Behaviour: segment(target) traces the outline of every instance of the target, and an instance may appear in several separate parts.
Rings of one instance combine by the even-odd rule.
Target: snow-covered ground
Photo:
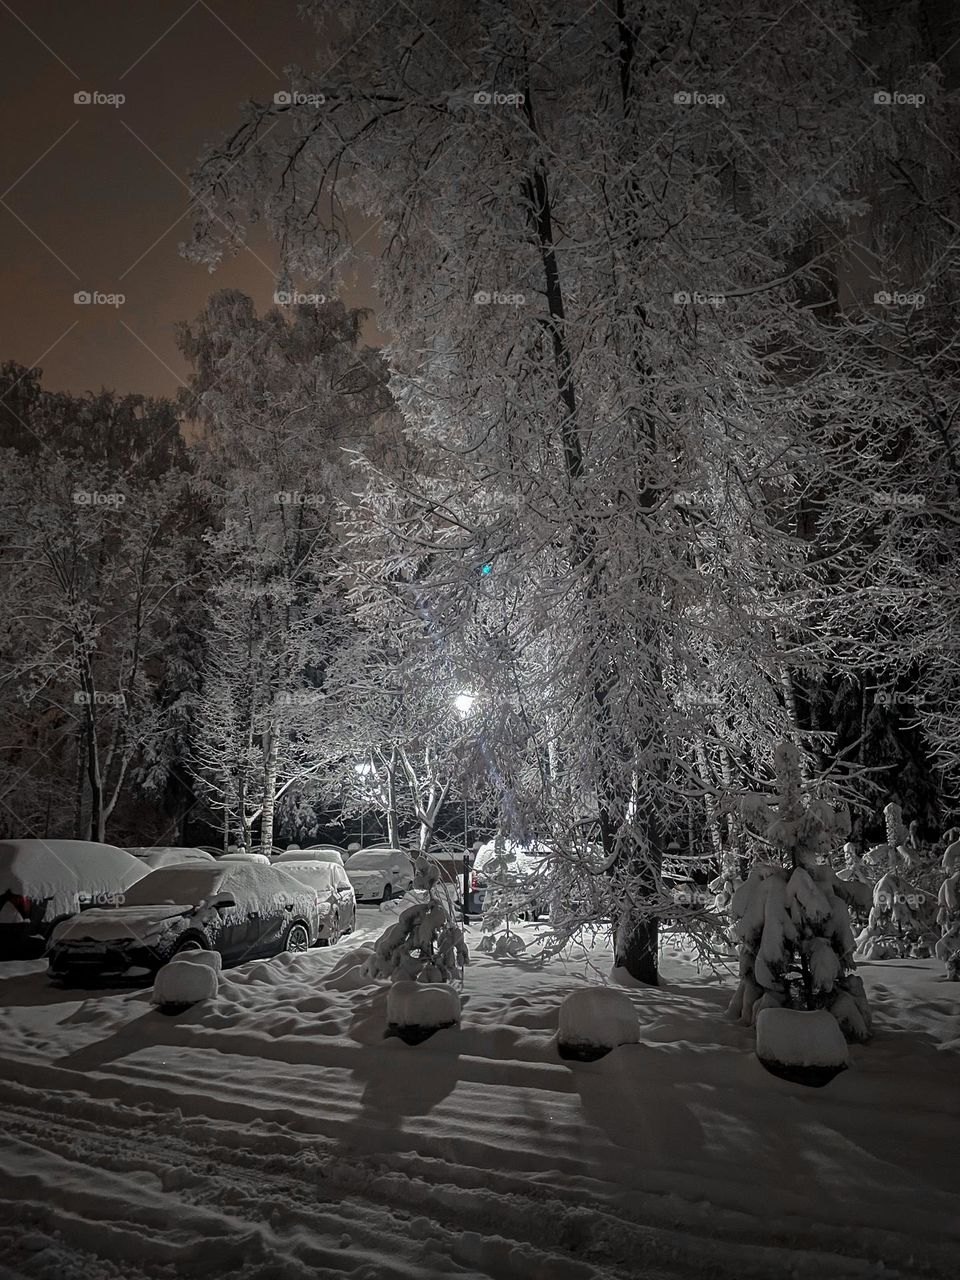
[[[416,1047],[386,1036],[386,987],[362,978],[358,949],[371,944],[387,920],[366,907],[357,932],[336,947],[247,964],[222,974],[218,1000],[170,1019],[151,1007],[149,990],[88,996],[49,988],[41,960],[0,964],[0,1273],[63,1280],[170,1280],[209,1276],[267,1280],[307,1277],[586,1280],[591,1277],[770,1277],[955,1276],[960,1250],[960,985],[944,982],[937,961],[886,961],[862,966],[878,1028],[873,1043],[851,1048],[851,1069],[820,1091],[792,1084],[764,1072],[752,1052],[753,1033],[722,1019],[730,984],[700,975],[680,953],[666,955],[662,990],[627,989],[640,1019],[642,1038],[593,1063],[564,1062],[555,1045],[560,1002],[611,963],[602,949],[539,969],[526,957],[509,963],[477,956],[466,972],[461,1028],[442,1031]]]

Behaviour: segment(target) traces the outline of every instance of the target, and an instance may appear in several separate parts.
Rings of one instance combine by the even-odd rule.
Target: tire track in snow
[[[58,1192],[66,1188],[82,1202],[83,1213],[59,1217],[63,1267],[87,1267],[86,1275],[110,1275],[100,1264],[124,1261],[123,1280],[153,1280],[214,1274],[248,1278],[328,1276],[423,1278],[448,1276],[566,1280],[747,1276],[850,1277],[876,1274],[876,1261],[833,1253],[798,1253],[809,1240],[780,1248],[752,1243],[757,1223],[717,1222],[674,1197],[670,1222],[662,1196],[656,1221],[643,1221],[596,1200],[589,1183],[552,1185],[550,1178],[507,1174],[420,1152],[357,1153],[318,1133],[302,1135],[275,1124],[228,1126],[222,1121],[188,1119],[174,1126],[170,1114],[84,1096],[36,1095],[27,1085],[0,1084],[7,1123],[1,1183],[7,1222],[18,1205],[21,1220],[48,1226],[57,1219]],[[887,1276],[938,1275],[936,1269],[900,1270],[889,1259],[908,1257],[905,1240],[886,1241]],[[23,1248],[0,1232],[7,1260],[24,1258]],[[23,1272],[68,1280],[68,1269]],[[651,1196],[635,1208],[655,1208]]]

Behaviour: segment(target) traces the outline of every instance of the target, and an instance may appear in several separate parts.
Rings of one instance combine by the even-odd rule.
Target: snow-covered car
[[[291,861],[312,861],[320,863],[332,864],[343,867],[344,863],[340,852],[334,848],[326,847],[315,847],[301,850],[288,849],[275,860],[275,864],[282,864]]]
[[[213,855],[199,847],[184,847],[159,846],[155,847],[128,847],[127,852],[139,859],[151,870],[169,866],[175,866],[187,864],[200,864],[209,865],[215,862]]]
[[[349,856],[346,851],[335,845],[313,845],[301,851],[311,857],[321,857],[327,861],[337,861],[341,866],[345,865],[346,860]]]
[[[147,874],[148,869],[143,862],[119,847],[87,841],[51,839],[0,840],[0,954],[15,953],[27,944],[46,940],[57,923],[90,907],[102,906],[117,901],[128,888]]]
[[[344,934],[352,931],[356,924],[356,897],[354,889],[344,869],[340,864],[304,856],[299,860],[287,853],[275,865],[290,874],[316,892],[320,905],[320,930],[316,940],[322,945],[332,945]]]
[[[413,886],[414,870],[409,854],[402,850],[390,848],[372,848],[353,853],[345,863],[345,871],[353,887],[358,901],[387,901],[396,895],[402,894]]]
[[[322,915],[318,894],[284,870],[252,863],[219,864],[170,867],[150,872],[127,891],[119,905],[88,911],[55,927],[47,949],[50,977],[61,981],[137,979],[153,973],[179,951],[195,948],[218,951],[226,965],[289,951],[306,951],[319,937]]]

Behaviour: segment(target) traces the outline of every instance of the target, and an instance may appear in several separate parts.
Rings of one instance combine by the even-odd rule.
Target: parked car
[[[301,852],[308,853],[311,857],[322,855],[327,855],[325,860],[330,861],[338,861],[341,866],[345,865],[346,860],[349,856],[345,850],[336,845],[325,844],[309,846]]]
[[[90,910],[55,927],[47,949],[51,979],[69,982],[80,980],[123,980],[148,976],[182,949],[218,950],[224,964],[235,964],[254,958],[272,956],[285,950],[305,951],[319,938],[322,910],[317,893],[284,870],[252,863],[168,867],[150,872],[126,892],[120,905]]]
[[[156,847],[128,847],[127,852],[139,859],[151,870],[169,866],[198,863],[208,865],[216,861],[212,854],[198,847],[182,847],[160,846]]]
[[[342,867],[344,866],[343,858],[338,850],[326,847],[315,847],[302,850],[288,849],[275,860],[276,864],[281,864],[290,861],[312,861],[320,863],[332,864]]]
[[[100,843],[74,840],[25,839],[0,841],[0,954],[15,954],[30,945],[46,941],[57,923],[87,908],[116,901],[128,888],[147,874],[148,870],[144,863],[120,848]]]
[[[414,869],[409,855],[404,850],[389,848],[372,848],[359,851],[350,856],[345,864],[345,871],[354,889],[358,901],[386,901],[405,892],[413,886]]]
[[[258,864],[262,866],[269,866],[271,861],[269,857],[259,852],[234,851],[222,855],[218,860],[219,864],[233,863]]]
[[[317,893],[320,905],[320,927],[317,939],[320,945],[333,945],[344,934],[352,931],[356,924],[356,894],[344,868],[339,863],[303,856],[298,859],[297,853],[287,851],[275,864]]]

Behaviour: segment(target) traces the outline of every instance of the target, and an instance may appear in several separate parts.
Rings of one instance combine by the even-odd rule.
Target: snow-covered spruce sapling
[[[501,958],[515,957],[526,948],[526,944],[515,928],[520,914],[529,899],[529,878],[521,872],[515,855],[511,857],[510,847],[503,835],[498,833],[494,843],[494,855],[483,870],[487,884],[484,900],[482,930],[483,936],[476,950]]]
[[[367,966],[368,977],[393,981],[409,980],[427,983],[458,981],[469,958],[462,932],[454,917],[452,903],[440,888],[440,870],[436,863],[425,857],[414,858],[414,888],[426,894],[424,901],[405,908],[396,922],[380,936]]]
[[[875,960],[915,954],[922,943],[925,931],[919,914],[924,898],[923,891],[907,880],[904,869],[913,863],[906,846],[908,836],[902,820],[900,805],[891,802],[884,809],[887,841],[869,850],[866,858],[881,871],[873,890],[872,903],[867,924],[856,940],[856,956],[861,959]]]
[[[939,889],[937,922],[941,930],[941,937],[936,946],[936,956],[946,963],[948,978],[960,982],[960,839],[948,845],[943,855],[942,866],[945,877]]]
[[[761,830],[775,858],[755,863],[744,883],[735,892],[732,904],[734,931],[740,942],[740,981],[728,1012],[749,1026],[765,1008],[826,1009],[832,1013],[849,1039],[864,1041],[870,1036],[869,1006],[853,960],[854,941],[846,905],[857,905],[857,886],[839,879],[821,856],[849,831],[849,815],[803,789],[799,752],[792,743],[780,743],[774,755],[777,794],[771,807],[762,797],[752,797],[744,809],[749,824]]]

